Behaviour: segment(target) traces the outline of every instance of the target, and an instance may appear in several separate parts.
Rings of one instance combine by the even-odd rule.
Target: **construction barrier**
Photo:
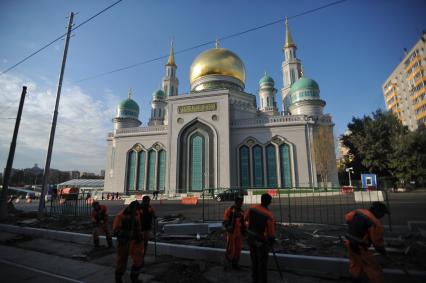
[[[91,212],[92,207],[91,206],[94,200],[91,196],[87,197],[87,194],[83,193],[76,194],[72,194],[64,195],[57,197],[52,197],[50,201],[50,214],[53,215],[79,216],[89,216]]]
[[[284,188],[274,189],[269,187],[265,188],[247,188],[247,192],[244,196],[243,209],[246,210],[252,205],[261,203],[261,194],[267,193],[273,196],[271,204],[269,208],[272,212],[278,222],[297,223],[308,223],[331,224],[341,225],[345,223],[344,219],[344,215],[350,211],[359,208],[369,208],[372,202],[377,201],[385,202],[389,206],[387,192],[378,190],[370,191],[359,191],[354,188],[349,187],[345,188]],[[202,214],[201,216],[204,221],[222,221],[224,210],[230,207],[233,203],[234,197],[240,195],[240,188],[220,188],[214,190],[206,189],[200,199],[200,205],[202,205]]]
[[[198,203],[198,197],[182,197],[181,202],[181,204],[190,205],[197,205]]]

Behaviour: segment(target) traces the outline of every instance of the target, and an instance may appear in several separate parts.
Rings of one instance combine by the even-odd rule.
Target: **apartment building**
[[[400,63],[394,70],[383,85],[383,92],[387,110],[392,112],[401,120],[404,125],[408,126],[410,130],[415,130],[421,125],[426,126],[426,32],[422,32],[424,33],[411,50],[407,51],[403,59]]]

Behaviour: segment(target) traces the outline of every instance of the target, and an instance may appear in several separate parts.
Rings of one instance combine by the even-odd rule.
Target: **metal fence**
[[[91,207],[92,199],[87,194],[83,193],[79,193],[77,194],[73,194],[61,195],[54,197],[50,198],[50,215],[78,216],[89,216],[91,212]]]
[[[340,189],[316,188],[294,188],[290,189],[253,189],[245,190],[247,194],[246,201],[251,198],[256,203],[260,203],[260,195],[263,193],[269,193],[274,197],[269,208],[275,216],[276,221],[291,223],[343,224],[344,224],[344,215],[350,211],[359,208],[369,208],[374,201],[384,201],[389,207],[389,203],[387,191],[373,190],[375,191],[347,191],[345,192]],[[223,220],[223,214],[225,209],[233,204],[232,196],[222,199],[216,196],[223,196],[228,189],[214,190],[216,191],[207,190],[201,195],[202,215],[203,221],[219,221]],[[248,209],[251,204],[243,203],[243,209]],[[389,215],[388,223],[391,227],[391,220]]]

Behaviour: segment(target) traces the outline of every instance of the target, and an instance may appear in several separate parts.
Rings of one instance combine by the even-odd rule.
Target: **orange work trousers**
[[[227,233],[227,238],[226,245],[227,243],[226,254],[226,259],[232,262],[233,263],[238,263],[240,256],[242,248],[242,243],[243,239],[242,234],[237,232],[238,233]]]
[[[117,253],[116,272],[122,274],[126,271],[128,256],[132,257],[132,272],[138,272],[141,267],[142,269],[143,263],[144,244],[143,240],[139,241],[132,240],[125,242],[118,242]]]
[[[94,242],[97,243],[99,243],[99,236],[100,232],[104,232],[106,236],[108,243],[111,242],[112,244],[112,240],[111,235],[109,230],[108,225],[107,223],[97,225],[93,230],[93,234],[92,232]]]
[[[153,232],[152,234],[151,230],[146,230],[148,231],[143,231],[144,245],[144,249],[143,253],[144,257],[147,251],[148,245],[148,241],[152,239],[153,239]]]
[[[371,251],[361,247],[359,249],[359,253],[355,252],[352,248],[347,245],[349,254],[349,271],[354,279],[359,279],[364,272],[371,283],[384,283],[384,276],[381,268],[379,264]]]

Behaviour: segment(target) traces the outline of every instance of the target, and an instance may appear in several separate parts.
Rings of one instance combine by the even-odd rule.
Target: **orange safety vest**
[[[126,208],[119,212],[116,216],[113,223],[113,232],[119,239],[120,237],[124,240],[132,240],[141,241],[143,238],[142,230],[141,229],[140,214],[138,210],[135,211],[134,219],[132,219],[132,215],[126,214],[125,213]]]
[[[376,218],[372,212],[366,209],[357,209],[350,212],[345,215],[346,222],[349,226],[351,236],[359,237],[363,241],[367,243],[368,245],[372,244],[375,246],[384,246],[384,228],[380,220]],[[362,228],[359,228],[355,225],[360,223],[352,223],[355,221],[364,221],[363,218],[370,222],[367,223],[365,234]],[[355,226],[355,231],[351,231],[351,226]]]
[[[92,211],[91,218],[93,222],[99,223],[100,221],[104,221],[105,224],[108,220],[107,207],[104,205],[100,205],[100,209],[98,210],[92,209]]]
[[[225,210],[224,215],[224,225],[228,233],[239,234],[241,234],[245,228],[244,217],[244,212],[242,209],[238,209],[233,205]]]
[[[250,236],[260,241],[265,241],[272,238],[275,238],[275,221],[272,213],[268,209],[261,205],[254,205],[246,212],[245,217],[246,222],[248,222],[248,232],[250,238]]]
[[[150,205],[147,207],[142,206],[145,204],[142,204],[139,211],[140,215],[142,231],[147,231],[151,230],[153,218],[155,218],[155,212],[154,208]]]

